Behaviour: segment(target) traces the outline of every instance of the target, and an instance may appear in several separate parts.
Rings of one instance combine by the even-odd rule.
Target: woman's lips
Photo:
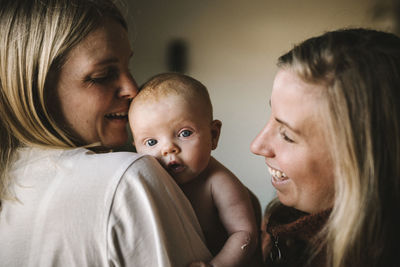
[[[106,118],[109,119],[117,119],[119,120],[124,119],[124,120],[128,118],[128,112],[116,112],[114,113],[110,113],[105,115]]]
[[[288,176],[283,172],[275,169],[269,166],[268,167],[269,172],[271,175],[273,185],[278,185],[284,183],[289,180]]]
[[[278,179],[283,179],[287,178],[287,175],[283,172],[272,168],[268,166],[268,171],[269,169],[270,174]]]

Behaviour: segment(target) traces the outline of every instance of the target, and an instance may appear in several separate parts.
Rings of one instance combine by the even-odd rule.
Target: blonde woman
[[[400,221],[397,213],[400,209],[400,39],[394,35],[378,31],[362,29],[348,29],[330,32],[303,42],[279,59],[279,70],[276,76],[270,101],[271,116],[267,124],[252,143],[251,148],[254,153],[264,156],[272,177],[272,184],[276,188],[278,199],[267,210],[264,223],[266,231],[264,242],[265,266],[331,266],[335,267],[374,266],[398,266],[398,241],[400,237]]]
[[[173,180],[153,158],[126,152],[104,153],[123,144],[127,141],[126,123],[130,100],[137,94],[137,87],[128,67],[132,52],[128,39],[126,23],[118,10],[110,0],[4,0],[0,6],[0,202],[0,266],[185,266],[195,260],[209,260],[211,256],[205,245],[201,230],[190,204]]]

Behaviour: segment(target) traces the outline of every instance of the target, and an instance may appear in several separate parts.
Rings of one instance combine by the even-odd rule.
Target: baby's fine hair
[[[152,77],[141,86],[139,94],[135,97],[134,102],[145,101],[162,101],[161,99],[167,96],[174,95],[180,96],[190,103],[200,103],[207,115],[212,119],[213,115],[213,108],[207,88],[199,81],[189,76],[178,73],[162,73]]]

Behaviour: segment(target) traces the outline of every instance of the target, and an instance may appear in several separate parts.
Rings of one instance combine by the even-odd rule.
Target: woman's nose
[[[250,149],[252,153],[262,156],[267,157],[274,157],[275,153],[271,142],[270,130],[267,124],[260,132],[252,142],[250,146]]]
[[[137,84],[135,80],[130,73],[128,73],[123,75],[122,74],[120,88],[118,92],[118,96],[119,98],[130,99],[134,98],[137,94],[138,92],[138,88]]]
[[[176,154],[180,152],[180,151],[179,147],[174,144],[175,143],[170,142],[170,143],[165,144],[162,149],[161,154],[162,152],[162,156],[166,156],[170,154]]]

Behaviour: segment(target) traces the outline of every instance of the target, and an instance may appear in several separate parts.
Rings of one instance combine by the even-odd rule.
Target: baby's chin
[[[190,184],[191,182],[195,180],[198,176],[190,173],[187,173],[187,169],[185,167],[183,171],[181,171],[177,172],[176,170],[174,171],[168,170],[168,171],[178,185],[183,186]]]

